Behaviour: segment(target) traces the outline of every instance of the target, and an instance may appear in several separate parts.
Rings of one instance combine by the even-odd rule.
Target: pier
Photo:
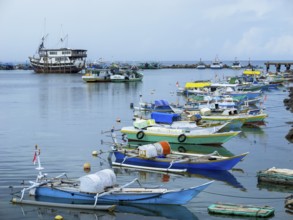
[[[288,72],[293,64],[293,62],[271,62],[269,61],[265,63],[267,73],[269,70],[271,65],[275,66],[276,68],[276,72],[280,72],[281,66],[284,65],[286,69],[286,72]]]

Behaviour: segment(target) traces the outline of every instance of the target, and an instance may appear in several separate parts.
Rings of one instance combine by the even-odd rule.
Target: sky
[[[88,61],[94,61],[101,58],[105,61],[184,61],[214,60],[216,56],[223,61],[234,60],[237,56],[237,60],[293,60],[293,0],[288,0],[0,0],[0,25],[1,29],[0,42],[0,62],[27,62],[29,57],[35,54],[43,36],[46,36],[45,48],[61,48],[60,39],[63,38],[66,43],[66,47],[77,49],[87,49]]]

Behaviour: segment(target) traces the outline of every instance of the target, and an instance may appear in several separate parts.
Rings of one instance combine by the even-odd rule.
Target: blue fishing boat
[[[55,186],[51,187],[51,184],[46,186],[37,187],[35,191],[35,197],[46,197],[61,198],[64,200],[68,200],[72,201],[76,203],[91,204],[95,205],[98,204],[130,204],[134,203],[145,204],[157,204],[161,205],[165,204],[174,205],[183,205],[190,201],[202,191],[210,185],[214,181],[210,181],[201,185],[184,189],[169,190],[165,188],[146,188],[140,187],[136,188],[116,187],[110,189],[102,193],[90,192],[83,192],[77,187],[73,185],[69,187],[64,185]]]
[[[208,182],[194,187],[176,189],[158,188],[159,187],[150,188],[142,187],[139,182],[139,187],[128,187],[138,181],[137,178],[122,186],[118,186],[116,183],[116,175],[112,169],[104,169],[94,173],[83,176],[77,179],[68,179],[66,175],[62,174],[53,178],[48,178],[47,175],[42,173],[43,168],[41,165],[39,157],[40,153],[36,146],[36,149],[33,161],[38,162],[38,167],[36,168],[39,172],[36,181],[30,181],[31,186],[22,189],[20,199],[12,199],[12,201],[16,203],[40,205],[49,204],[40,200],[43,200],[40,198],[50,198],[63,201],[63,203],[59,203],[49,202],[50,205],[61,207],[69,207],[68,202],[69,200],[72,204],[69,208],[81,207],[80,205],[92,204],[93,208],[99,207],[98,204],[102,204],[101,209],[112,208],[104,204],[130,204],[134,203],[145,204],[158,204],[181,205],[185,204],[191,200],[210,185],[213,181]],[[27,191],[36,198],[36,201],[24,200],[24,195]]]
[[[173,172],[179,170],[183,172],[191,172],[194,170],[202,169],[209,170],[230,170],[249,153],[244,153],[236,156],[228,157],[219,156],[216,151],[215,153],[206,155],[200,154],[189,153],[171,152],[171,148],[168,142],[163,141],[152,144],[142,145],[135,149],[127,149],[123,147],[119,146],[114,151],[114,153],[116,160],[112,163],[117,166],[132,167],[147,169],[151,169]]]

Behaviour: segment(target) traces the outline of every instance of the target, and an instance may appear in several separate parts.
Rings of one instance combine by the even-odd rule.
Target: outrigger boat
[[[207,155],[201,154],[187,153],[183,153],[171,151],[171,148],[169,143],[165,141],[161,141],[161,142],[139,146],[138,148],[134,149],[128,149],[121,145],[117,144],[114,150],[116,161],[111,163],[117,166],[130,167],[134,167],[146,169],[151,170],[156,170],[174,172],[191,172],[191,174],[193,170],[203,169],[210,170],[230,170],[249,153],[244,153],[236,156],[228,157],[224,157],[220,155],[216,152]]]
[[[137,178],[122,186],[116,185],[116,175],[112,169],[105,169],[95,173],[86,175],[78,179],[72,179],[64,178],[65,174],[62,174],[54,178],[47,178],[47,175],[42,173],[42,169],[39,156],[39,152],[36,146],[35,157],[38,162],[38,167],[36,168],[39,172],[39,173],[35,182],[31,181],[31,186],[23,189],[20,199],[12,199],[12,202],[17,203],[23,203],[30,200],[24,200],[24,193],[28,191],[32,195],[38,200],[41,198],[53,198],[53,199],[65,201],[64,203],[59,205],[68,207],[68,203],[72,203],[72,208],[75,208],[75,204],[83,204],[83,207],[91,207],[94,209],[102,209],[109,210],[114,208],[113,204],[130,204],[134,203],[149,204],[168,204],[181,205],[185,204],[196,196],[210,185],[213,181],[208,182],[201,185],[184,189],[174,189],[170,190],[165,188],[145,188],[141,186],[134,188],[127,187],[134,183],[138,182]],[[39,205],[43,203],[39,200]],[[57,205],[53,201],[52,205]],[[111,204],[110,206],[104,204]]]
[[[193,129],[189,127],[185,127],[181,126],[178,128],[174,127],[160,126],[154,124],[152,119],[147,120],[136,120],[133,124],[133,126],[124,127],[121,129],[121,133],[126,135],[127,139],[130,141],[137,141],[152,142],[167,141],[171,143],[197,144],[220,145],[226,142],[232,138],[240,133],[240,131],[218,132],[218,129],[216,127],[206,128],[197,128]]]

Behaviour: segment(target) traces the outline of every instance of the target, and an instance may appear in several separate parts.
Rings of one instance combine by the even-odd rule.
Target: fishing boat
[[[213,123],[198,123],[201,121],[201,117],[198,113],[190,117],[186,117],[185,118],[183,114],[170,113],[156,112],[152,112],[151,115],[151,119],[153,120],[145,120],[137,119],[137,122],[134,122],[134,126],[141,128],[145,127],[146,125],[145,123],[154,127],[159,127],[172,128],[181,129],[196,130],[201,133],[215,133],[229,126],[230,122],[211,124]]]
[[[225,111],[219,112],[212,111],[208,108],[204,108],[200,110],[200,112],[202,120],[207,121],[228,121],[232,120],[234,121],[238,121],[242,123],[242,125],[264,125],[264,120],[269,116],[265,113],[260,109],[253,109],[246,111],[248,112],[240,113],[237,109],[233,108],[224,110]]]
[[[221,203],[217,203],[215,204],[211,204],[208,208],[209,213],[215,214],[232,215],[240,216],[255,217],[268,217],[274,215],[274,208],[269,206],[263,206],[247,205],[239,204]]]
[[[135,106],[133,107],[135,111],[150,112],[173,112],[173,110],[170,106],[169,102],[166,100],[160,99],[162,100],[155,100],[153,103],[149,102],[144,102],[142,99],[142,95],[140,95],[140,98],[138,106]]]
[[[197,63],[196,68],[199,69],[205,69],[206,67],[205,63],[200,59],[201,60]]]
[[[109,208],[114,204],[130,204],[134,203],[147,204],[155,204],[162,205],[164,204],[181,205],[185,204],[191,200],[210,185],[213,181],[208,182],[194,187],[177,189],[157,188],[148,188],[140,186],[138,187],[128,187],[138,181],[137,178],[122,186],[117,185],[116,180],[116,175],[112,169],[104,169],[94,173],[83,176],[77,179],[67,179],[64,173],[54,178],[48,178],[47,175],[42,173],[43,168],[40,162],[40,154],[38,149],[36,146],[34,161],[38,161],[38,167],[36,168],[39,172],[36,181],[30,181],[31,186],[22,189],[20,199],[13,199],[12,201],[19,203],[28,201],[23,199],[25,192],[29,191],[29,194],[33,196],[37,199],[42,198],[52,198],[64,201],[63,205],[69,203],[81,205],[90,204],[94,207]],[[111,206],[99,206],[102,205],[111,204]]]
[[[213,69],[222,69],[223,68],[223,64],[222,63],[218,58],[217,56],[214,61],[211,63],[210,68]]]
[[[32,57],[29,57],[30,62],[33,69],[36,73],[77,73],[84,69],[86,61],[87,54],[87,50],[79,49],[72,49],[64,47],[56,49],[46,49],[44,44],[46,37],[43,37],[38,49],[37,54]],[[61,42],[65,42],[63,38],[61,38]]]
[[[125,148],[124,146],[120,145],[116,145],[114,153],[116,160],[112,163],[117,166],[132,167],[138,167],[144,169],[153,169],[165,171],[169,172],[180,170],[186,170],[186,172],[192,172],[192,170],[202,169],[211,170],[230,170],[249,153],[244,153],[236,156],[228,157],[224,157],[220,155],[215,151],[214,153],[205,155],[203,154],[183,153],[172,151],[169,143],[165,141],[161,141],[153,144],[142,145],[134,149]]]
[[[121,133],[126,135],[127,139],[130,141],[145,141],[152,142],[167,141],[171,143],[197,144],[220,145],[226,142],[240,133],[240,131],[218,132],[215,128],[214,132],[213,129],[203,129],[205,128],[200,129],[180,128],[180,129],[172,127],[157,126],[153,124],[152,120],[136,120],[132,126],[124,127],[121,129]]]
[[[235,57],[235,59],[233,63],[232,64],[231,68],[234,69],[241,69],[241,67],[242,67],[240,63],[237,59],[237,57]]]
[[[82,77],[83,81],[88,82],[135,82],[142,81],[143,77],[143,73],[138,72],[136,68],[126,69],[121,69],[118,67],[114,68],[104,69],[88,68],[87,67],[86,72]]]

